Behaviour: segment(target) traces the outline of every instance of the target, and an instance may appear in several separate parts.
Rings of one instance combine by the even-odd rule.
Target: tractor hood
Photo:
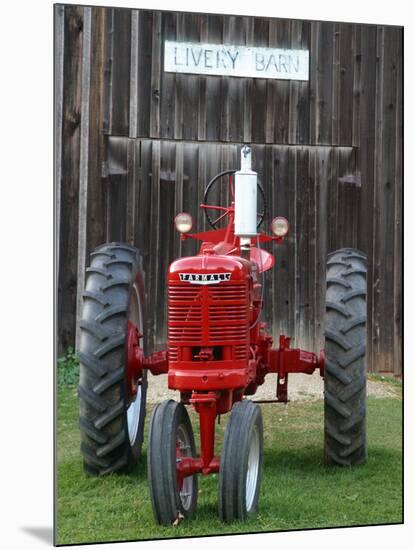
[[[182,258],[175,261],[170,265],[169,272],[169,282],[186,283],[190,285],[217,285],[223,283],[235,283],[246,282],[246,278],[250,276],[251,262],[239,257],[210,254],[204,254],[202,255]]]

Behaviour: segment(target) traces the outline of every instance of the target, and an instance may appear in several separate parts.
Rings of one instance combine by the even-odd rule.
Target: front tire
[[[263,428],[262,416],[260,407],[248,399],[234,404],[226,427],[220,464],[219,485],[219,511],[220,519],[225,522],[231,522],[235,520],[245,520],[255,514],[257,510],[262,472]]]
[[[126,244],[110,243],[98,247],[91,255],[92,261],[87,271],[82,314],[80,322],[81,333],[79,349],[80,367],[79,389],[81,446],[85,471],[91,475],[102,475],[129,469],[140,459],[144,428],[147,382],[145,370],[138,383],[135,398],[128,395],[126,380],[128,320],[132,322],[143,332],[144,326],[144,278],[141,258],[136,248]]]
[[[151,417],[148,446],[148,482],[154,517],[157,523],[163,525],[170,525],[183,518],[189,518],[193,513],[197,504],[198,488],[197,475],[188,476],[182,479],[178,477],[177,465],[181,458],[197,456],[192,426],[185,406],[172,400],[168,400],[156,406]]]
[[[357,250],[344,248],[329,255],[327,265],[327,281],[325,331],[325,365],[324,380],[325,424],[325,456],[328,461],[339,465],[350,466],[364,463],[367,458],[366,423],[366,321],[367,317],[366,298],[367,291],[366,276],[366,255]]]

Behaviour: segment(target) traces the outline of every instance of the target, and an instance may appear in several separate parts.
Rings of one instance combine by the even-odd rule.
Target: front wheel
[[[192,426],[185,406],[172,400],[168,400],[156,406],[151,417],[148,446],[148,474],[149,490],[155,519],[158,524],[169,525],[181,519],[190,517],[195,510],[198,492],[197,475],[181,477],[178,466],[183,458],[196,456],[196,450]]]
[[[226,428],[220,465],[219,486],[219,513],[221,521],[230,522],[236,520],[244,520],[254,515],[257,510],[262,472],[263,424],[260,406],[248,400],[244,400],[234,404]]]

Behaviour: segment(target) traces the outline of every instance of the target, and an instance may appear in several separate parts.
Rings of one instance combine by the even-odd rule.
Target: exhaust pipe
[[[244,244],[250,245],[250,238],[257,235],[257,173],[251,170],[252,162],[251,148],[245,145],[241,151],[241,169],[235,173],[235,217],[234,221],[235,231],[235,235],[247,240]]]

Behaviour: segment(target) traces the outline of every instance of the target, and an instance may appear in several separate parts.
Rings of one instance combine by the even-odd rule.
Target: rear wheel
[[[262,472],[263,424],[260,406],[248,400],[244,400],[235,404],[231,411],[229,420],[226,428],[220,465],[219,486],[219,513],[221,521],[230,522],[236,520],[244,520],[255,514],[257,510]]]
[[[183,404],[170,400],[157,405],[153,412],[150,424],[148,448],[148,478],[150,495],[155,519],[158,524],[170,525],[176,521],[191,516],[196,507],[198,490],[197,475],[182,477],[177,467],[182,459],[196,456],[196,450],[193,432],[189,416]]]
[[[329,255],[327,265],[327,283],[325,329],[325,364],[324,381],[325,421],[325,454],[328,461],[341,465],[348,466],[360,464],[366,461],[367,455],[366,430],[366,302],[367,287],[366,282],[366,255],[357,250],[351,249],[341,249]]]
[[[128,379],[127,362],[128,328],[132,323],[142,335],[144,327],[144,280],[141,257],[135,248],[127,244],[109,243],[99,247],[91,254],[92,260],[87,271],[82,314],[80,322],[81,333],[79,349],[80,367],[80,381],[79,385],[81,448],[86,472],[92,475],[101,475],[128,469],[140,459],[144,426],[147,382],[145,370],[140,378],[132,381]]]

